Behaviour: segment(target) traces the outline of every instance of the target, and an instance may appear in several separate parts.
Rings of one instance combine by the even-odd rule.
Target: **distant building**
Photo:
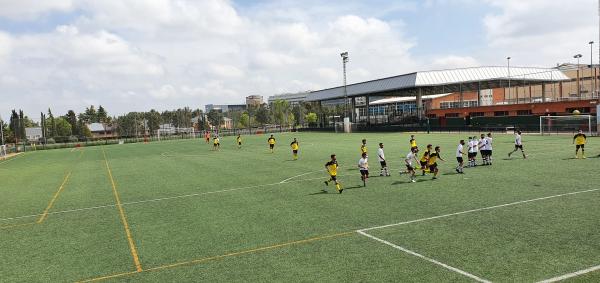
[[[246,106],[259,106],[263,104],[263,96],[257,95],[251,95],[246,97]]]
[[[41,127],[29,127],[25,128],[25,134],[28,141],[35,142],[39,141],[43,136]]]
[[[206,104],[208,105],[205,105],[205,113],[209,113],[212,109],[219,112],[224,113],[232,111],[245,111],[248,107],[244,104],[221,105],[210,104]]]
[[[270,96],[268,98],[268,103],[269,105],[273,104],[274,101],[278,100],[282,100],[287,101],[290,105],[294,106],[297,105],[302,102],[306,101],[307,96],[311,93],[307,91],[307,92],[290,93]]]
[[[115,128],[102,123],[92,123],[87,125],[87,126],[91,133],[93,138],[101,138],[114,137],[116,132]]]

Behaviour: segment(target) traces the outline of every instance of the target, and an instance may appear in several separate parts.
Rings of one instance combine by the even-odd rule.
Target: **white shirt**
[[[515,144],[518,145],[522,145],[522,140],[521,135],[517,134],[516,133],[515,140]]]
[[[490,137],[486,137],[486,150],[492,150],[492,145],[493,139]]]
[[[359,169],[362,170],[368,170],[368,158],[361,158],[358,163]]]
[[[469,153],[473,153],[477,152],[477,141],[475,141],[471,140],[470,142],[469,140],[468,147],[469,147],[468,150]]]
[[[463,153],[464,153],[463,150],[463,145],[461,144],[459,144],[457,148],[456,155],[456,157],[462,157]]]
[[[378,156],[378,160],[381,162],[385,161],[385,157],[383,148],[378,148],[377,152]]]
[[[487,146],[487,139],[485,138],[483,138],[479,140],[478,145],[479,149],[482,150],[486,150]]]
[[[408,165],[411,166],[412,166],[413,162],[412,164],[413,161],[416,157],[415,153],[413,153],[412,151],[407,155],[405,160]]]

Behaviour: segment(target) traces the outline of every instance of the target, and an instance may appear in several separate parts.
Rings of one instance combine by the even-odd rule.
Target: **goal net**
[[[541,135],[564,133],[573,133],[582,130],[586,135],[590,136],[596,132],[596,117],[589,115],[570,115],[568,116],[540,116],[540,124],[539,126]]]
[[[171,136],[177,136],[181,137],[192,138],[196,137],[196,133],[194,128],[193,127],[189,128],[183,128],[170,127],[166,128],[161,128],[156,131],[158,140],[161,140],[161,138],[167,138],[167,139]]]
[[[8,152],[7,154],[7,149],[6,145],[0,145],[0,158],[5,158],[3,157],[7,156]]]

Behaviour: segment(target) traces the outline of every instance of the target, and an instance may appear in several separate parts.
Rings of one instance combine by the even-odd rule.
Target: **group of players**
[[[411,182],[416,182],[417,163],[424,177],[428,173],[433,174],[432,180],[437,179],[439,173],[438,160],[446,162],[441,156],[441,147],[428,144],[425,150],[419,159],[418,154],[420,150],[414,135],[411,135],[409,142],[410,146],[410,150],[404,159],[406,170],[400,173],[405,173],[409,175]],[[479,138],[475,136],[469,137],[466,144],[464,139],[459,141],[456,151],[456,159],[458,164],[455,170],[458,174],[463,174],[465,165],[463,156],[467,155],[468,161],[467,167],[473,167],[478,166],[476,160],[478,153],[481,154],[481,165],[485,166],[492,165],[493,142],[492,133],[481,134]],[[343,189],[337,177],[339,165],[335,154],[332,154],[329,161],[324,165],[329,175],[329,179],[323,183],[328,186],[331,183],[335,184],[336,191],[341,194]],[[361,157],[358,162],[358,166],[363,184],[366,187],[366,182],[369,177],[369,170],[367,140],[363,138],[360,148]],[[576,146],[576,154],[575,158],[579,159],[579,150],[581,149],[581,157],[585,159],[585,147],[587,136],[580,130],[573,138],[573,142]],[[384,149],[384,144],[380,142],[377,151],[377,157],[381,167],[380,172],[380,176],[391,176],[388,169]],[[522,134],[520,130],[515,133],[514,150],[508,153],[508,158],[515,152],[520,151],[524,159],[528,158],[523,147]],[[299,143],[295,137],[290,144],[292,152],[293,160],[298,160]],[[276,141],[272,134],[267,140],[271,154],[274,153]],[[213,150],[218,151],[220,147],[220,143],[218,133],[213,136]],[[242,147],[242,139],[240,134],[235,138],[239,149]],[[211,133],[206,131],[205,136],[206,144],[210,143]]]

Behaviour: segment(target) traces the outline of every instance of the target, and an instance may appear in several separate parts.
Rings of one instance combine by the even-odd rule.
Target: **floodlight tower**
[[[348,104],[347,85],[347,78],[346,65],[349,61],[349,55],[347,51],[340,54],[342,59],[343,65],[343,81],[344,97],[345,113],[346,117],[349,117],[348,108]]]
[[[595,75],[594,73],[595,69],[593,66],[593,47],[594,41],[590,41],[589,43],[590,47],[590,77],[592,78],[591,85],[592,89],[591,93],[592,97],[593,97],[596,90],[596,80]]]
[[[580,77],[580,58],[582,58],[582,56],[581,54],[577,54],[572,57],[576,59],[577,59],[577,93],[578,97],[581,97]]]

